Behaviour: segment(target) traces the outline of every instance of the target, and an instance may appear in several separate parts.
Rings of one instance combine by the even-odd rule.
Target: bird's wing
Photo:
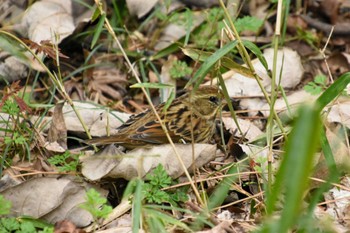
[[[160,124],[159,121],[155,120],[150,120],[152,121],[149,121],[145,124],[137,128],[137,129],[134,133],[134,134],[128,136],[129,139],[135,140],[142,141],[146,143],[154,144],[158,144],[169,143],[168,138],[167,140],[166,134]],[[168,130],[167,130],[169,135],[175,143],[179,141],[182,138],[174,133],[174,131]],[[167,120],[163,120],[163,124],[167,124]]]

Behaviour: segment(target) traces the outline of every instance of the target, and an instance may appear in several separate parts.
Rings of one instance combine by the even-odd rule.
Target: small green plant
[[[19,134],[18,132],[14,132],[12,136],[5,136],[4,139],[4,143],[7,144],[24,145],[26,141],[25,137],[24,136]]]
[[[31,110],[26,103],[23,98],[18,95],[21,89],[19,82],[15,82],[8,86],[3,90],[3,95],[0,102],[0,111],[4,113],[6,117],[0,117],[0,123],[2,123],[3,127],[0,127],[0,131],[2,131],[4,135],[3,139],[4,143],[0,144],[0,150],[5,151],[2,155],[2,164],[0,164],[0,178],[2,171],[2,167],[4,167],[8,164],[11,164],[11,158],[16,154],[20,156],[21,158],[25,156],[30,160],[30,147],[29,142],[33,135],[33,131],[30,126],[26,120]]]
[[[32,220],[10,217],[8,218],[4,217],[0,219],[0,233],[53,233],[55,228],[51,227],[36,227]]]
[[[244,31],[251,31],[256,33],[260,29],[263,24],[264,21],[259,19],[255,17],[249,16],[244,16],[246,17],[238,18],[234,23],[234,24],[238,33]]]
[[[23,135],[18,132],[21,132],[26,131],[26,127],[23,127],[23,130],[15,130],[15,128],[11,131],[10,126],[15,126],[8,121],[8,126],[7,132],[12,132],[12,134],[8,134],[4,137],[4,141],[6,145],[12,144],[19,145],[23,145],[25,144],[27,139]],[[9,98],[3,102],[2,108],[2,112],[6,113],[11,117],[12,121],[12,122],[16,122],[17,117],[21,112],[19,107],[18,102],[11,98]],[[17,125],[20,126],[24,126],[21,124]]]
[[[160,163],[153,171],[152,173],[146,175],[146,181],[143,186],[143,195],[146,202],[159,204],[164,203],[169,203],[175,206],[177,202],[182,202],[187,201],[188,198],[184,189],[178,189],[166,191],[161,190],[175,184],[170,177],[166,172],[163,166]]]
[[[70,151],[66,151],[65,153],[58,155],[56,155],[48,159],[48,162],[53,165],[57,167],[60,172],[66,172],[77,171],[77,168],[79,164],[79,155],[75,154],[71,154],[71,152]]]
[[[187,76],[192,74],[193,69],[189,67],[188,66],[186,62],[180,61],[174,61],[173,65],[169,72],[172,78],[179,78]]]
[[[0,195],[0,216],[2,215],[6,215],[10,213],[10,208],[11,210],[12,203],[4,198],[3,195]]]
[[[327,78],[325,75],[319,74],[321,75],[317,75],[314,79],[314,81],[310,82],[306,85],[304,86],[304,90],[308,92],[313,95],[317,95],[322,93],[323,91],[327,89],[327,84],[326,86]]]
[[[31,219],[25,219],[10,217],[5,217],[6,215],[10,213],[10,211],[12,204],[11,202],[7,200],[1,195],[0,196],[0,217],[1,215],[0,222],[0,233],[52,233],[54,228],[50,227],[37,227],[37,229]],[[42,229],[43,230],[38,230],[38,229]]]
[[[86,193],[86,202],[80,205],[80,207],[90,212],[96,223],[99,219],[104,218],[106,218],[112,211],[112,207],[107,205],[107,199],[103,197],[102,198],[99,192],[98,192],[94,189],[89,189]]]
[[[297,38],[304,41],[315,49],[317,49],[318,48],[319,40],[318,36],[310,31],[305,30],[297,27]]]

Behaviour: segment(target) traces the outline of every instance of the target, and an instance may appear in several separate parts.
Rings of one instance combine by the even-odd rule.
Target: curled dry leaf
[[[27,37],[32,41],[38,43],[42,41],[50,41],[54,44],[59,44],[64,39],[73,33],[79,21],[83,20],[82,16],[90,18],[92,11],[87,8],[83,8],[83,13],[80,5],[71,0],[46,0],[44,1],[37,1],[30,6],[25,12],[22,18],[21,27],[21,33],[23,37]],[[30,60],[26,61],[26,64],[32,68],[39,71],[44,72],[45,70],[37,60],[31,58],[33,57],[27,53]],[[80,15],[74,15],[74,13],[79,11]],[[39,57],[43,56],[41,53]],[[53,55],[52,51],[51,55]]]
[[[263,132],[256,126],[255,126],[253,122],[246,120],[241,119],[237,119],[239,125],[242,131],[243,135],[243,137],[249,140],[250,141],[252,141],[263,134]],[[230,117],[223,117],[222,120],[224,124],[226,129],[229,130],[232,135],[235,136],[241,137],[240,133],[237,128],[237,126],[233,119]]]
[[[23,61],[18,58],[13,56],[8,57],[6,56],[2,56],[6,53],[0,51],[0,56],[5,58],[1,59],[0,66],[0,76],[4,78],[8,82],[10,83],[19,80],[28,76],[28,70],[27,66],[23,63]]]
[[[108,146],[97,156],[95,155],[81,158],[82,162],[82,174],[90,180],[97,180],[105,177],[122,178],[129,180],[139,175],[144,176],[152,170],[159,164],[162,164],[167,172],[171,177],[176,178],[183,174],[183,170],[170,144],[163,144],[165,145],[156,146],[149,148],[138,148],[130,151],[125,154],[120,152],[114,145]],[[216,154],[216,145],[204,144],[194,144],[194,154],[192,154],[192,144],[176,144],[176,148],[184,163],[187,169],[191,170],[194,166],[198,168],[202,166],[215,158]]]
[[[21,181],[17,178],[15,178],[10,175],[5,173],[1,178],[0,181],[0,193],[5,190],[9,188],[19,184],[20,182]]]
[[[22,32],[28,35],[28,38],[33,41],[38,43],[44,40],[49,40],[58,43],[68,36],[74,31],[76,24],[78,24],[81,19],[77,19],[82,15],[86,17],[92,14],[92,11],[87,8],[83,8],[83,11],[80,5],[75,3],[71,0],[48,0],[44,1],[39,1],[34,3],[25,13],[22,19],[22,27],[28,31]],[[81,13],[79,15],[75,15],[72,13],[78,11]],[[57,34],[58,41],[54,40]]]
[[[347,98],[346,100],[344,99],[339,99],[338,103],[335,103],[331,108],[328,115],[327,116],[327,121],[331,123],[340,123],[350,129],[350,99]]]
[[[279,50],[277,54],[277,67],[276,71],[277,75],[276,80],[276,85],[280,84],[284,89],[290,89],[295,87],[299,84],[303,74],[304,70],[302,65],[300,56],[294,51],[286,47]],[[263,96],[260,88],[255,80],[237,73],[234,74],[227,80],[225,82],[228,92],[230,96],[256,96],[258,95]],[[266,71],[264,67],[258,59],[254,59],[252,62],[255,69],[257,73],[262,79],[262,84],[267,91],[271,90],[271,80]],[[272,69],[273,65],[274,50],[270,48],[265,50],[263,54],[267,62],[269,69]]]
[[[64,105],[64,102],[62,102],[57,104],[54,108],[54,112],[52,117],[52,121],[49,129],[48,136],[48,141],[51,142],[56,142],[62,147],[67,150],[67,131],[64,119],[62,110]]]
[[[123,113],[115,111],[108,111],[101,106],[89,103],[74,102],[75,108],[80,114],[84,122],[89,129],[92,136],[97,137],[105,136],[107,131],[107,127],[109,127],[112,134],[117,132],[116,128],[119,126],[129,118],[130,114]],[[69,104],[65,104],[62,109],[64,120],[66,124],[66,129],[77,134],[85,133],[84,129],[79,120],[76,114],[72,108]],[[52,117],[44,117],[44,123],[52,121]],[[37,117],[32,117],[31,119],[34,123],[39,118]],[[44,131],[48,129],[46,128]]]
[[[57,141],[53,141],[55,142],[46,142],[43,146],[49,151],[57,153],[63,153],[67,150],[66,146],[65,148],[60,145]]]
[[[126,1],[130,14],[135,15],[137,15],[138,18],[140,18],[144,16],[155,6],[158,1],[159,0],[150,0],[146,1],[142,0],[128,0]]]
[[[150,0],[146,1],[140,0],[127,0],[126,3],[130,12],[130,14],[135,15],[137,15],[138,18],[140,18],[144,16],[157,4],[158,0]]]
[[[99,192],[105,197],[108,193],[99,188],[83,182],[77,183],[66,177],[42,177],[29,180],[18,185],[5,190],[1,194],[6,199],[12,202],[11,214],[15,216],[21,216],[25,215],[43,219],[51,223],[67,219],[74,223],[77,227],[82,227],[86,226],[92,222],[93,218],[89,212],[79,207],[80,204],[86,201],[86,189],[93,188]]]
[[[71,14],[71,0],[65,0],[60,2],[46,1],[40,1],[35,3],[28,9],[23,17],[22,22],[23,26],[28,29],[28,37],[33,41],[38,43],[43,40],[49,40],[53,41],[55,34],[59,36],[60,40],[62,40],[73,32],[74,28],[75,28],[73,18]]]

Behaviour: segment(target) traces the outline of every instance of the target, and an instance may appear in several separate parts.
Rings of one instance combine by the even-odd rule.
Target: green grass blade
[[[279,197],[281,193],[285,192],[284,201],[284,206],[282,211],[280,220],[274,224],[263,226],[269,228],[273,227],[274,232],[287,232],[296,222],[302,203],[304,193],[307,188],[310,174],[311,174],[313,157],[318,145],[320,136],[320,127],[321,123],[319,117],[319,113],[318,109],[308,106],[304,106],[300,108],[299,117],[298,117],[287,141],[285,153],[280,167],[277,173],[275,182],[271,192],[267,197],[267,212],[271,215],[274,210]],[[261,231],[265,232],[266,228]]]
[[[262,64],[267,71],[269,69],[268,66],[267,62],[263,54],[259,48],[259,47],[255,45],[255,44],[250,41],[243,40],[242,42],[244,46],[250,50],[251,52],[255,54]]]
[[[141,227],[141,218],[142,200],[142,189],[143,181],[139,179],[137,179],[136,182],[136,186],[133,200],[132,215],[132,231],[133,233],[137,233],[140,231]]]
[[[206,60],[205,61],[197,71],[187,85],[188,86],[192,84],[194,84],[194,90],[196,90],[202,82],[205,76],[216,62],[217,62],[225,55],[230,52],[234,48],[235,48],[239,41],[235,40],[230,42],[218,50],[213,54]]]
[[[346,87],[350,82],[350,72],[347,72],[339,77],[330,87],[326,89],[323,93],[316,101],[316,106],[318,110],[319,111],[320,111],[328,104],[333,100],[340,94],[341,94]]]
[[[321,136],[320,141],[321,146],[329,171],[328,180],[327,178],[326,182],[319,186],[314,194],[313,194],[311,199],[310,199],[308,208],[304,216],[302,216],[299,225],[299,230],[304,230],[304,232],[312,232],[315,228],[313,223],[314,219],[314,210],[326,191],[331,187],[331,183],[337,181],[340,175],[337,169],[333,154],[328,140],[325,133],[324,129],[321,128]]]
[[[95,32],[91,43],[91,48],[90,46],[91,50],[96,45],[97,41],[99,38],[103,30],[103,26],[105,21],[106,15],[104,14],[103,13],[100,17],[98,24],[97,24]]]
[[[252,72],[247,68],[237,63],[231,59],[226,56],[225,56],[221,58],[221,65],[226,68],[227,68],[247,77],[254,78],[254,76]],[[208,52],[196,49],[188,48],[182,48],[182,52],[186,55],[192,58],[193,60],[202,62],[209,58],[213,53],[212,52]]]

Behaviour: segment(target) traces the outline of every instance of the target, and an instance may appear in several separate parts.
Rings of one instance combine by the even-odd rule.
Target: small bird
[[[155,107],[162,121],[165,125],[174,143],[185,142],[192,143],[191,131],[193,131],[193,138],[195,143],[206,143],[211,139],[215,131],[215,119],[219,110],[221,109],[224,98],[223,92],[217,86],[201,86],[193,93],[189,90],[183,95],[173,100],[170,106],[164,112],[164,103]],[[86,140],[86,144],[102,145],[117,143],[127,149],[132,149],[138,147],[169,143],[165,133],[162,128],[153,111],[150,109],[136,115],[132,115],[129,120],[118,128],[118,133],[114,135]]]

